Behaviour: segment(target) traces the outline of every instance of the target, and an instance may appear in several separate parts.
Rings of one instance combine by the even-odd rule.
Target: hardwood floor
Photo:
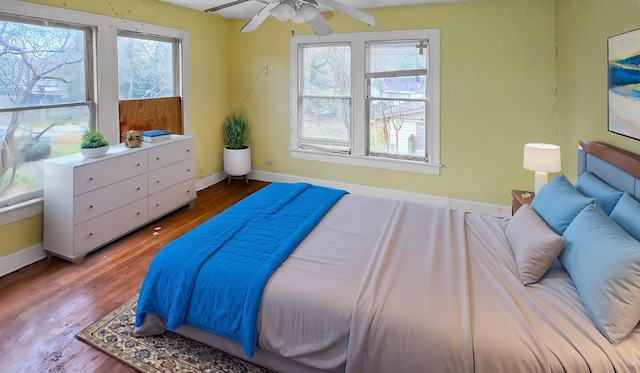
[[[0,372],[27,372],[31,373],[56,372],[134,372],[131,368],[87,345],[74,337],[79,331],[109,312],[137,293],[152,258],[167,243],[230,206],[244,197],[267,185],[265,182],[253,181],[247,186],[243,180],[234,180],[227,187],[226,180],[198,193],[194,209],[183,208],[144,227],[86,256],[82,264],[76,265],[58,258],[45,259],[18,271],[0,278]]]

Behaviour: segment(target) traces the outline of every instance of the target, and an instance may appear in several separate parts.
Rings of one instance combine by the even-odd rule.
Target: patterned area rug
[[[137,338],[132,335],[135,321],[135,313],[137,302],[136,296],[86,328],[76,335],[77,338],[104,352],[141,372],[191,372],[234,373],[275,373],[270,370],[252,364],[200,343],[170,332],[158,336]]]

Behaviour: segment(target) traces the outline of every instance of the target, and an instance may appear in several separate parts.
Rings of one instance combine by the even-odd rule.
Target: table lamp
[[[561,157],[560,148],[558,145],[539,143],[528,143],[524,145],[523,167],[528,170],[535,171],[535,194],[547,183],[548,179],[547,173],[552,172],[559,172],[561,169]]]

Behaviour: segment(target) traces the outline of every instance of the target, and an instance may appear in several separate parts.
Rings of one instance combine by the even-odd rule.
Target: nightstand
[[[530,204],[534,197],[536,193],[526,191],[518,190],[511,190],[512,198],[512,215],[514,215],[519,208],[524,204]]]

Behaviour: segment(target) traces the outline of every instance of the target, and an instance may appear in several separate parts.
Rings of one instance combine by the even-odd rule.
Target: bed
[[[575,186],[559,175],[540,191],[531,206],[525,205],[510,220],[429,205],[337,192],[327,206],[316,207],[317,195],[294,206],[294,218],[249,217],[244,209],[221,214],[207,227],[198,227],[165,247],[153,261],[141,290],[135,332],[139,335],[155,335],[168,329],[257,364],[282,372],[640,372],[640,255],[640,203],[640,157],[605,144],[580,141],[579,177]],[[243,237],[230,246],[244,247],[253,257],[258,242],[273,240],[293,246],[291,253],[279,252],[276,270],[249,269],[250,273],[266,272],[265,286],[257,290],[250,283],[248,293],[257,293],[257,306],[240,302],[242,310],[255,308],[255,318],[222,310],[202,311],[223,303],[217,294],[202,293],[216,287],[217,292],[239,294],[239,289],[225,287],[232,277],[249,278],[232,270],[215,284],[206,284],[199,278],[219,270],[215,265],[199,265],[187,285],[174,285],[168,280],[185,275],[184,268],[192,265],[194,247],[216,245],[231,240],[230,226],[283,226],[285,231],[292,231],[291,222],[301,221],[313,214],[310,230],[267,239],[263,230],[254,238]],[[213,333],[206,322],[218,323],[215,319],[231,319],[241,334]],[[280,201],[266,202],[253,199],[276,182],[239,203],[251,210],[269,209]],[[206,300],[204,307],[185,297],[188,292]],[[295,184],[296,193],[306,193],[307,186]],[[171,313],[180,307],[182,319]]]

